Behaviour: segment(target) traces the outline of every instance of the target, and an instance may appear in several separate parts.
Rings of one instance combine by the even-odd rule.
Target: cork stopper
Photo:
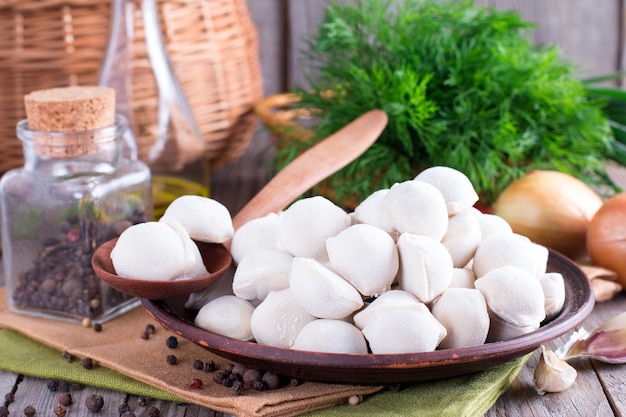
[[[96,147],[93,143],[94,137],[90,135],[81,135],[82,132],[114,126],[115,122],[115,90],[111,88],[102,86],[73,86],[33,91],[24,97],[25,108],[29,129],[33,131],[44,132],[52,132],[48,135],[37,135],[35,141],[36,151],[41,155],[56,157],[69,157],[86,154],[95,151]]]
[[[34,130],[58,132],[73,131],[82,131],[112,126],[115,121],[115,90],[111,88],[102,86],[74,86],[34,91],[24,97],[26,113],[30,129]]]

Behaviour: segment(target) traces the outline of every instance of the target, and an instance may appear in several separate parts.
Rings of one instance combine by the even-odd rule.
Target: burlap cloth
[[[436,381],[411,385],[398,392],[390,392],[381,387],[329,384],[306,382],[297,386],[290,386],[275,390],[258,391],[247,389],[237,397],[226,388],[213,382],[211,373],[193,369],[192,364],[195,359],[214,360],[220,369],[229,362],[180,337],[177,349],[169,349],[164,341],[172,334],[155,323],[141,306],[103,325],[101,332],[72,323],[15,314],[7,308],[4,287],[0,289],[0,353],[0,369],[35,377],[62,379],[161,399],[187,402],[243,417],[252,416],[295,416],[315,411],[312,416],[354,416],[368,414],[379,416],[482,416],[510,384],[526,361],[527,357],[479,373]],[[68,352],[78,358],[91,357],[98,365],[92,370],[85,370],[77,359],[69,363],[60,352]],[[141,337],[148,322],[154,324],[157,330],[147,341]],[[199,378],[205,383],[200,390],[184,388],[192,378]],[[347,399],[354,395],[364,395],[367,399],[357,406],[346,405]],[[166,355],[177,355],[178,365],[166,364]]]

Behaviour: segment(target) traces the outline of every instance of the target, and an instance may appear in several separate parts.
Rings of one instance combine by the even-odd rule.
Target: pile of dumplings
[[[231,273],[204,291],[190,296],[186,307],[198,309],[195,325],[222,335],[280,348],[347,354],[399,354],[468,347],[516,337],[538,329],[543,322],[557,315],[563,307],[566,291],[561,273],[547,271],[549,250],[514,232],[501,217],[483,213],[474,208],[478,196],[468,178],[462,173],[449,167],[435,166],[425,170],[412,179],[372,193],[350,213],[322,196],[302,198],[283,211],[250,221],[232,234],[231,251],[235,266]],[[219,230],[230,230],[222,214]],[[173,215],[169,223],[180,221]]]

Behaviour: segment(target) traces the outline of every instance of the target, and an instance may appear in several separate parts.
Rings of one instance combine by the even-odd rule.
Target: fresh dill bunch
[[[573,175],[591,184],[612,184],[605,170],[606,162],[612,151],[612,132],[602,109],[604,101],[589,98],[581,81],[574,77],[575,67],[560,56],[560,50],[553,46],[539,47],[532,44],[528,35],[533,27],[515,12],[475,6],[471,1],[457,2],[364,0],[355,4],[327,6],[318,32],[308,40],[309,49],[302,52],[302,65],[309,86],[294,89],[302,97],[299,106],[316,110],[317,119],[312,140],[291,142],[278,151],[277,160],[283,165],[314,143],[336,131],[366,111],[377,107],[388,113],[389,123],[375,144],[360,157],[324,182],[333,190],[335,201],[354,200],[361,201],[371,192],[411,178],[428,166],[443,165],[457,169],[468,176],[485,204],[491,204],[508,184],[533,169],[553,169]]]

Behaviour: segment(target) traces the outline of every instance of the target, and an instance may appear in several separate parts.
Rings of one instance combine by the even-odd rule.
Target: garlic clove
[[[534,379],[535,387],[540,395],[549,392],[561,392],[567,389],[574,383],[577,376],[576,370],[566,362],[558,357],[553,351],[541,346],[542,352],[534,372]]]
[[[605,322],[588,335],[584,336],[573,342],[563,357],[567,359],[578,356],[584,356],[596,359],[607,363],[618,364],[626,363],[626,311]]]

